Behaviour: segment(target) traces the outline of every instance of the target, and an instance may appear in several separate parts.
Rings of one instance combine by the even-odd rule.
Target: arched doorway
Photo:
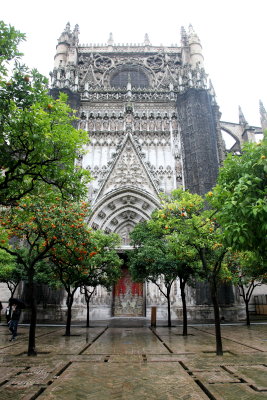
[[[140,317],[145,316],[145,298],[144,287],[143,283],[137,282],[133,282],[128,268],[127,261],[127,255],[123,254],[121,256],[124,261],[122,268],[122,273],[121,277],[117,283],[114,287],[113,294],[113,317]]]

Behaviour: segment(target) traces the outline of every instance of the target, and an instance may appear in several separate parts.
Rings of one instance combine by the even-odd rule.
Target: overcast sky
[[[152,0],[87,0],[52,0],[41,1],[35,0],[1,0],[0,18],[27,34],[27,41],[21,48],[25,55],[24,60],[27,65],[34,67],[47,76],[53,68],[53,61],[58,38],[69,20],[72,30],[77,23],[80,28],[80,43],[106,43],[110,32],[112,31],[115,43],[143,43],[145,33],[148,33],[152,45],[170,45],[176,43],[180,46],[180,32],[181,26],[187,27],[191,23],[199,36],[203,47],[204,66],[213,84],[222,115],[222,120],[238,123],[238,106],[241,106],[246,119],[250,125],[260,126],[259,107],[260,98],[267,109],[267,51],[266,47],[267,27],[267,0]]]

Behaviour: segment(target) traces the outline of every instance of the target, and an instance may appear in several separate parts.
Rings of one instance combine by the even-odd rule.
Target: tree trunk
[[[212,301],[213,303],[214,315],[215,321],[215,325],[216,345],[216,354],[219,355],[223,355],[223,351],[221,334],[220,315],[218,300],[217,295],[217,287],[216,282],[210,283]]]
[[[37,353],[35,349],[35,333],[36,329],[37,311],[36,303],[34,286],[33,277],[33,273],[29,275],[29,290],[30,306],[31,310],[30,325],[29,331],[28,350],[28,356],[35,356],[38,354]]]
[[[249,299],[244,298],[246,311],[246,325],[249,326],[250,326],[250,322],[249,307]]]
[[[87,301],[86,299],[87,307],[87,314],[86,327],[89,327],[90,325],[89,318],[90,304],[89,306],[90,300],[90,299],[89,297]]]
[[[168,327],[171,327],[172,323],[171,325],[171,315],[170,300],[170,287],[167,287],[167,293],[166,298],[167,296],[168,312]]]
[[[249,326],[250,326],[250,322],[249,307],[249,302],[252,294],[255,287],[254,282],[251,282],[247,291],[246,293],[245,288],[243,284],[239,284],[239,294],[243,299],[245,303],[246,317],[246,325]]]
[[[67,298],[67,320],[66,325],[65,336],[70,336],[71,321],[72,315],[72,307],[74,294],[69,292]]]
[[[187,308],[186,304],[185,289],[185,283],[180,277],[180,289],[182,301],[183,315],[183,336],[187,336],[188,332],[187,331]]]

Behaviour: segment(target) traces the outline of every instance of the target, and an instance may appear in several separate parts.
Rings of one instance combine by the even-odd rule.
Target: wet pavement
[[[17,341],[9,342],[9,334],[6,326],[0,326],[0,400],[7,400],[105,400],[153,400],[193,399],[228,400],[267,399],[267,324],[254,324],[249,328],[243,325],[222,325],[224,356],[215,356],[215,345],[214,327],[210,325],[195,325],[189,327],[189,336],[182,337],[182,326],[170,328],[160,326],[153,330],[141,323],[136,327],[125,321],[108,326],[88,327],[76,326],[71,329],[72,336],[64,337],[64,326],[38,326],[36,332],[36,347],[38,354],[35,358],[26,356],[29,326],[19,326]]]

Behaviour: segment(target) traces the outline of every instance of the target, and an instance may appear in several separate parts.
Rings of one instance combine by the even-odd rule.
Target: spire
[[[130,72],[128,72],[128,76],[127,89],[127,97],[128,99],[131,98],[132,94],[132,90],[131,92],[132,88],[131,81],[131,76]]]
[[[246,120],[242,111],[241,107],[239,105],[239,124],[243,126],[249,125],[248,124]]]
[[[68,21],[64,30],[61,34],[58,40],[58,43],[64,43],[70,45],[78,45],[79,39],[78,40],[79,32],[79,26],[76,24],[72,33],[71,31],[70,24]]]
[[[181,42],[182,46],[188,46],[189,42],[188,44],[188,36],[184,27],[182,25],[181,30]]]
[[[70,27],[70,23],[68,22],[66,25],[65,29],[64,30],[61,34],[58,40],[58,43],[64,43],[64,42],[69,44],[71,35]]]
[[[79,37],[78,37],[80,32],[79,30],[79,26],[80,25],[76,24],[72,34],[73,40],[73,44],[77,46],[79,42]]]
[[[144,39],[144,44],[147,46],[151,45],[148,34],[146,32]]]
[[[69,21],[64,30],[59,37],[58,42],[56,53],[54,60],[54,66],[56,69],[60,67],[61,69],[66,67],[67,64],[76,64],[77,60],[77,52],[70,51],[70,48],[77,47],[79,42],[79,26],[76,24],[72,32]]]
[[[189,42],[192,43],[192,42],[196,43],[200,43],[200,40],[193,27],[191,23],[189,26],[188,33],[190,34],[188,35],[189,39]]]
[[[216,94],[211,80],[209,78],[209,92],[211,96],[212,105],[216,105],[217,104],[216,101]]]
[[[263,130],[267,130],[267,113],[265,109],[262,101],[260,99],[259,104],[259,106],[260,116],[262,128]]]
[[[109,35],[108,43],[107,41],[108,45],[112,46],[114,43],[113,35],[111,32]]]
[[[214,97],[216,97],[216,94],[211,80],[209,80],[209,88],[210,94]]]
[[[64,32],[70,33],[70,22],[67,22]]]

